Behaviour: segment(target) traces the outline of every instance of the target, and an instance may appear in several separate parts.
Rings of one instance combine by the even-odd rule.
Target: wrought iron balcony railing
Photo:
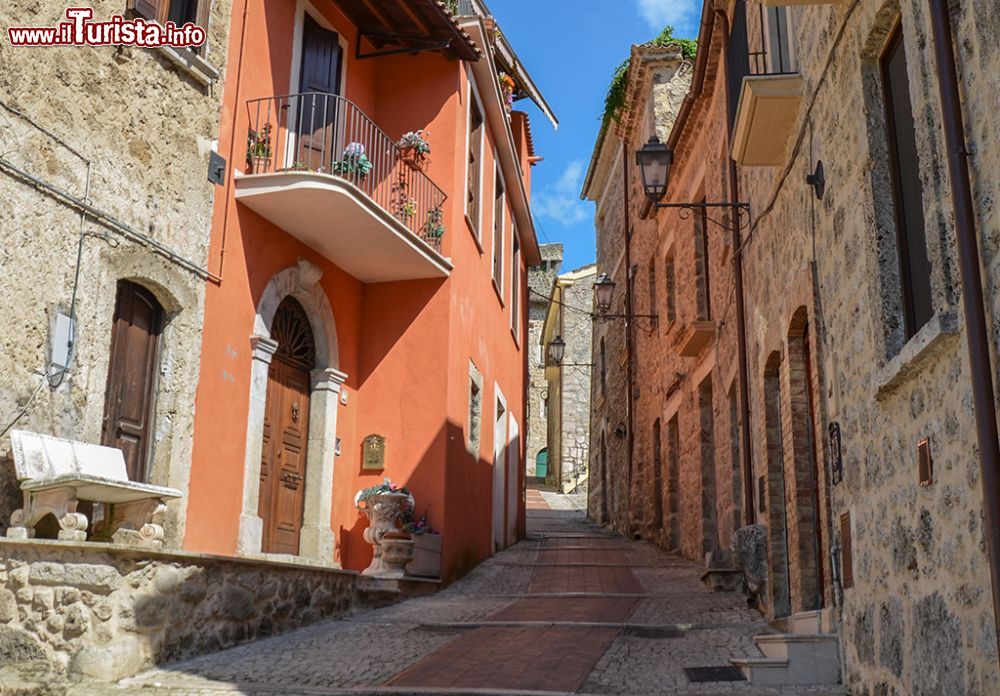
[[[350,100],[327,93],[304,93],[251,100],[248,104],[250,123],[247,150],[247,173],[254,174],[320,173],[334,176],[353,184],[412,233],[439,252],[444,231],[442,208],[448,196],[422,171],[426,159],[410,150],[405,151]]]

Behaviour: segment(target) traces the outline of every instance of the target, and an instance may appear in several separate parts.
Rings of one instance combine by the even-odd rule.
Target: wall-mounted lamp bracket
[[[731,220],[735,222],[737,231],[742,231],[748,228],[751,222],[751,211],[750,204],[745,202],[705,202],[703,203],[654,203],[655,209],[668,208],[679,209],[679,217],[684,220],[688,220],[694,211],[702,211],[706,220],[727,231],[734,231],[728,224],[710,217],[707,213],[708,210],[719,208],[732,210]]]
[[[807,184],[813,187],[817,200],[822,200],[825,193],[825,176],[824,167],[822,161],[818,161],[814,173],[807,175],[806,180]]]

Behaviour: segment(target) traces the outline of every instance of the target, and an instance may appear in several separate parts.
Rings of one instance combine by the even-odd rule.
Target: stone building
[[[608,319],[598,316],[593,329],[593,361],[589,503],[589,515],[623,533],[659,534],[660,527],[668,530],[681,523],[680,509],[670,514],[670,505],[678,503],[678,488],[663,496],[667,506],[657,513],[651,487],[640,484],[644,475],[655,481],[654,462],[648,456],[653,450],[648,445],[649,431],[658,416],[646,417],[664,403],[675,380],[637,379],[640,361],[645,367],[661,357],[656,343],[667,345],[663,336],[673,326],[665,317],[627,322],[625,252],[626,216],[631,226],[631,270],[628,275],[633,297],[632,314],[656,314],[642,290],[651,278],[661,280],[662,292],[667,286],[662,259],[656,259],[662,252],[655,219],[643,219],[644,199],[634,163],[634,151],[654,133],[665,140],[691,81],[691,62],[683,57],[679,46],[632,46],[625,108],[619,121],[611,119],[599,138],[584,185],[582,197],[596,202],[597,274],[606,274],[618,283]],[[668,532],[662,541],[673,549],[678,547],[678,538]],[[633,384],[628,384],[629,360],[632,364]],[[624,184],[627,175],[629,186],[626,198]]]
[[[553,285],[541,340],[546,361],[545,376],[547,384],[547,419],[548,473],[546,482],[560,492],[569,494],[586,492],[588,484],[592,366],[593,300],[593,284],[596,277],[596,265],[591,264],[558,276]],[[558,363],[551,354],[549,346],[558,338],[563,354]]]
[[[540,244],[542,263],[528,270],[528,363],[529,389],[526,428],[527,454],[525,458],[526,477],[543,483],[547,475],[549,456],[547,440],[547,403],[548,385],[545,375],[545,359],[542,334],[549,305],[550,294],[561,267],[563,255],[563,245],[559,243]]]
[[[690,529],[708,529],[715,514],[715,550],[728,546],[727,531],[747,521],[741,540],[760,533],[766,577],[753,576],[761,610],[788,634],[760,639],[762,650],[787,649],[788,661],[737,660],[752,681],[843,681],[854,694],[1000,694],[990,555],[997,524],[984,504],[984,486],[996,481],[988,438],[981,463],[975,415],[995,434],[995,403],[984,403],[980,367],[998,347],[997,272],[1000,234],[993,198],[1000,176],[1000,164],[990,146],[998,129],[997,109],[989,105],[998,88],[1000,15],[983,4],[904,1],[784,2],[778,7],[737,1],[705,4],[690,96],[667,138],[674,158],[664,203],[745,203],[746,207],[708,213],[730,230],[707,241],[709,265],[741,270],[745,282],[723,295],[718,319],[711,407],[701,429],[714,441],[715,495],[703,485],[705,506],[682,515],[680,550],[691,556]],[[643,359],[642,337],[636,342],[636,453],[642,449],[642,389],[667,377]],[[983,248],[965,267],[983,267],[983,286],[961,271],[960,250],[971,229]],[[965,297],[982,297],[987,310],[988,347],[977,343],[977,314],[966,315]],[[655,500],[671,490],[671,475],[642,482],[638,455],[634,475]],[[629,494],[627,470],[610,485],[610,509]],[[634,313],[643,313],[644,268],[635,260]],[[960,159],[968,164],[971,196],[965,212]],[[697,469],[699,452],[682,450],[680,470]],[[677,211],[659,210],[655,216],[667,234]],[[813,645],[809,663],[795,659],[795,644]],[[634,530],[641,532],[650,512],[634,510]],[[698,287],[698,263],[679,284]],[[626,353],[611,353],[608,364],[626,364]],[[643,119],[642,105],[630,104],[631,119]],[[675,438],[660,427],[666,453]]]
[[[750,203],[753,221],[744,253],[754,456],[757,519],[770,525],[771,601],[775,615],[822,607],[839,618],[845,682],[856,694],[1000,694],[995,621],[987,543],[992,533],[984,520],[982,481],[971,394],[972,386],[958,259],[958,229],[947,157],[957,146],[966,152],[972,183],[972,224],[979,233],[986,285],[965,290],[986,296],[994,355],[998,341],[997,264],[1000,226],[993,200],[1000,187],[1000,161],[991,145],[1000,125],[995,99],[1000,71],[1000,14],[986,3],[951,3],[951,33],[939,21],[949,13],[948,3],[889,0],[768,9],[762,20],[756,6],[745,6],[749,52],[767,52],[762,63],[745,71],[731,150],[739,170],[740,199]],[[949,70],[958,70],[965,143],[947,145],[942,113],[953,105],[940,97]],[[943,73],[934,53],[953,44],[958,60]],[[806,180],[822,165],[826,186],[820,190]],[[738,29],[742,8],[734,6],[729,14]]]
[[[207,44],[197,49],[114,47],[15,47],[0,41],[0,267],[4,270],[0,298],[0,452],[0,533],[8,526],[10,513],[22,506],[11,460],[9,432],[12,428],[123,448],[130,478],[188,491],[195,395],[199,377],[203,303],[206,284],[219,280],[207,257],[215,186],[208,180],[209,157],[216,144],[230,14],[229,0],[197,3],[159,3],[178,19],[192,19],[207,28]],[[66,19],[66,2],[11,0],[0,11],[2,26],[53,26]],[[165,522],[167,544],[178,546],[184,534],[186,495],[171,503]],[[103,21],[125,10],[125,1],[93,1],[94,19]]]

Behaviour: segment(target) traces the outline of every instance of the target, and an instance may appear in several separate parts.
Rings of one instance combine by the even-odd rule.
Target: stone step
[[[824,608],[826,609],[800,612],[793,615],[785,621],[789,632],[799,634],[826,634],[834,632],[834,616],[832,608]]]
[[[753,684],[770,686],[791,685],[832,685],[840,683],[840,667],[838,643],[836,634],[768,634],[756,636],[753,640],[764,656],[735,659],[730,661],[742,670],[747,680]]]

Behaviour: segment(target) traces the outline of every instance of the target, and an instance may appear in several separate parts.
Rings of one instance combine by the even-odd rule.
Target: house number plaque
[[[363,451],[362,470],[380,470],[384,469],[385,461],[385,439],[382,435],[373,434],[366,437],[363,442]]]

